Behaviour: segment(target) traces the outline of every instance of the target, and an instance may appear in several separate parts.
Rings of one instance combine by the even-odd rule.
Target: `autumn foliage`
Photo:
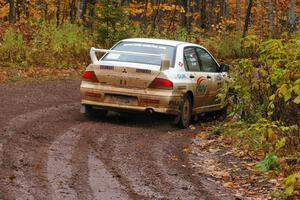
[[[145,0],[141,1],[131,0],[33,0],[29,1],[21,0],[0,0],[0,81],[15,81],[25,77],[42,77],[50,75],[64,77],[80,72],[89,63],[88,50],[91,46],[108,48],[113,44],[121,39],[129,37],[150,37],[172,39],[198,43],[208,48],[222,62],[228,62],[232,65],[231,74],[232,79],[227,83],[234,91],[234,95],[230,97],[233,107],[228,121],[220,124],[216,128],[222,130],[225,140],[230,140],[232,144],[247,150],[247,156],[260,161],[256,166],[257,170],[266,173],[272,172],[282,180],[283,189],[278,191],[276,198],[298,198],[300,187],[300,142],[299,137],[300,115],[300,33],[299,29],[300,21],[300,1],[292,0],[209,0],[182,0],[178,1],[164,0]]]

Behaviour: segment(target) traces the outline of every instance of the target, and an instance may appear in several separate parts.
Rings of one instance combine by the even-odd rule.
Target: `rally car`
[[[189,126],[193,116],[203,113],[226,109],[226,101],[222,100],[218,97],[224,86],[224,81],[227,76],[228,66],[223,64],[220,65],[207,49],[199,45],[180,41],[140,38],[123,39],[113,46],[110,50],[91,48],[90,53],[92,62],[86,69],[82,76],[82,80],[80,88],[81,102],[81,112],[85,113],[100,112],[104,116],[108,110],[123,111],[145,112],[149,114],[156,113],[163,113],[173,115],[175,123],[184,128]],[[99,60],[97,56],[99,52],[104,54]]]

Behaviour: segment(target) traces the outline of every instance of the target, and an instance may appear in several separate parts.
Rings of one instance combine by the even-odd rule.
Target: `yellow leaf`
[[[172,154],[170,158],[172,161],[178,161],[179,160],[177,156],[173,154]]]
[[[288,88],[287,84],[283,84],[278,90],[279,95],[282,97],[287,93],[288,89]]]
[[[183,152],[188,154],[191,153],[191,149],[189,147],[185,147],[184,149],[183,147]]]
[[[300,104],[300,95],[294,99],[293,102],[297,104]]]
[[[222,185],[226,188],[234,188],[234,186],[235,186],[233,182],[227,182]]]
[[[294,185],[293,185],[289,186],[289,187],[285,189],[285,195],[287,196],[291,196],[293,194],[294,190]]]
[[[196,138],[205,139],[209,136],[208,135],[206,132],[202,132],[198,134],[196,134]]]

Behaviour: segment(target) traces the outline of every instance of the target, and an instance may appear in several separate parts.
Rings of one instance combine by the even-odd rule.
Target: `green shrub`
[[[275,154],[267,154],[264,160],[263,160],[259,163],[256,165],[256,169],[262,172],[266,172],[270,170],[275,170],[279,169],[279,165],[278,158]]]
[[[219,43],[217,44],[218,48],[219,55],[222,59],[226,59],[231,58],[229,59],[234,59],[242,57],[242,51],[241,40],[239,36],[238,35],[234,35],[230,34],[229,35],[225,35],[221,38]]]
[[[10,28],[5,31],[3,39],[2,44],[0,42],[0,57],[1,55],[0,61],[5,65],[13,66],[14,65],[23,66],[25,63],[27,54],[26,45],[23,38],[23,35],[15,30],[11,28]]]
[[[31,59],[31,63],[38,66],[47,67],[56,67],[58,68],[71,67],[70,64],[81,62],[88,56],[81,56],[83,55],[87,55],[87,51],[90,45],[88,45],[89,39],[86,34],[81,27],[73,24],[66,24],[58,28],[53,22],[49,24],[42,24],[33,39],[32,43],[33,51]]]

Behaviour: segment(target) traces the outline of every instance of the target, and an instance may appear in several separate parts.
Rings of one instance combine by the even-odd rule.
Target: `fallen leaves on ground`
[[[195,162],[190,164],[194,170],[200,174],[205,174],[212,177],[215,181],[225,188],[232,191],[237,198],[246,198],[258,200],[263,199],[268,199],[269,192],[280,190],[282,181],[274,178],[263,175],[254,170],[254,167],[258,160],[247,151],[239,148],[233,147],[228,141],[224,142],[224,138],[221,136],[216,136],[208,134],[212,129],[210,125],[201,127],[202,132],[192,135],[191,156],[196,156],[197,158]]]
[[[65,78],[73,76],[78,76],[83,70],[85,66],[81,65],[83,66],[76,68],[62,68],[64,69],[54,68],[34,67],[24,68],[24,69],[5,67],[1,67],[0,65],[0,83],[4,83],[9,81],[13,81],[13,82],[21,80],[28,79],[51,78]]]

